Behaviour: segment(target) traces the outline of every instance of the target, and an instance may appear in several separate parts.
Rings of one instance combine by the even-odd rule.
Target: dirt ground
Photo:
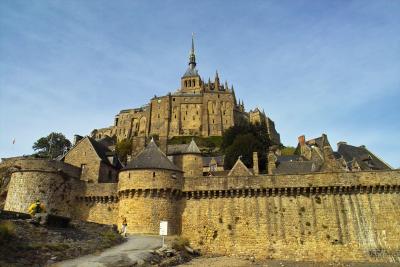
[[[184,264],[178,266],[183,267],[203,267],[207,266],[214,267],[275,267],[334,267],[393,267],[399,267],[400,263],[368,263],[358,262],[336,263],[307,262],[282,261],[276,260],[271,260],[263,262],[253,262],[249,260],[229,257],[214,257],[210,258],[204,257],[200,257]]]

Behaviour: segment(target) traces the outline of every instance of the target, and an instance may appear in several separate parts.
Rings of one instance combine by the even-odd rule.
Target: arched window
[[[196,82],[195,84],[195,80],[193,80],[193,86],[195,86]]]
[[[156,175],[155,172],[153,172],[153,179]]]

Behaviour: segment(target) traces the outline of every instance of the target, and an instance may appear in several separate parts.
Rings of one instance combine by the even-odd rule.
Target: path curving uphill
[[[98,254],[93,254],[53,264],[52,267],[100,267],[123,266],[132,266],[143,261],[151,256],[151,252],[155,249],[160,248],[162,244],[162,239],[158,236],[130,235],[126,242],[106,250]]]

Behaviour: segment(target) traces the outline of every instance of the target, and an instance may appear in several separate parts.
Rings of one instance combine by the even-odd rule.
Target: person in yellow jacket
[[[41,213],[45,213],[46,211],[44,204],[41,203],[40,200],[36,200],[36,202],[31,204],[28,210],[29,214],[33,217],[37,214]]]
[[[43,225],[47,223],[47,217],[45,205],[40,202],[40,200],[36,200],[36,202],[31,204],[28,210],[28,211],[32,218],[32,223],[35,224],[39,224]]]

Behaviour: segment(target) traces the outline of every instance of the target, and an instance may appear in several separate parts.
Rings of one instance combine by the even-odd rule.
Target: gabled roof
[[[229,170],[228,176],[240,176],[253,175],[253,174],[245,165],[241,160],[240,157],[238,159],[230,171]]]
[[[116,140],[113,138],[109,136],[106,136],[100,139],[96,139],[96,141],[107,147],[115,146],[116,144]]]
[[[184,144],[168,145],[168,150],[167,154],[169,155],[184,154],[201,154],[201,152],[198,147],[193,138],[189,144]]]
[[[338,153],[340,153],[348,164],[355,160],[358,164],[362,170],[388,170],[393,169],[389,165],[369,151],[366,147],[362,146],[358,147],[342,143],[338,145]]]
[[[322,134],[322,135],[323,136],[312,139],[306,141],[306,144],[309,145],[316,145],[321,149],[323,149],[324,146],[330,146],[329,142],[327,138],[326,134]]]
[[[223,154],[222,156],[218,156],[202,157],[203,165],[203,167],[209,167],[212,160],[213,158],[216,162],[218,167],[219,166],[223,166],[224,164],[224,157],[225,157]]]
[[[282,155],[284,156],[280,155],[282,156],[277,156],[277,160],[278,162],[295,161],[301,161],[306,159],[300,155]]]
[[[106,146],[92,138],[93,137],[86,136],[77,142],[63,157],[58,160],[64,160],[64,159],[69,152],[73,150],[80,144],[86,140],[88,140],[88,141],[94,149],[95,152],[102,161],[103,162],[116,168],[119,169],[123,166],[122,165],[115,153],[115,152],[112,151]],[[109,156],[113,156],[113,158],[115,158],[114,162],[110,162],[108,158]]]
[[[312,161],[283,161],[278,165],[274,171],[274,174],[292,174],[309,173],[317,171],[315,163]]]
[[[106,146],[102,143],[101,143],[90,137],[87,137],[89,141],[92,145],[95,150],[97,155],[100,157],[103,162],[113,166],[119,169],[123,166],[122,165],[117,156],[117,155]],[[110,156],[112,156],[115,162],[110,162],[108,158]]]
[[[177,171],[182,172],[179,168],[172,163],[162,151],[158,148],[153,139],[152,139],[145,149],[141,153],[140,152],[136,158],[129,162],[127,164],[122,170],[139,169],[160,169]]]

